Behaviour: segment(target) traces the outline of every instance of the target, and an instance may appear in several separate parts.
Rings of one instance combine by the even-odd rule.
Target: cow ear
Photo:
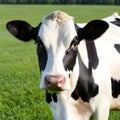
[[[18,20],[13,20],[15,21],[11,21],[6,24],[6,27],[11,34],[17,38],[23,41],[30,41],[32,39],[37,40],[38,28],[39,27],[33,27],[28,23],[24,21]]]
[[[94,40],[99,37],[107,30],[109,26],[108,23],[102,20],[92,20],[94,21],[90,21],[87,25],[84,25],[86,26],[79,31],[81,31],[80,35],[81,33],[81,38],[83,39],[90,40]]]

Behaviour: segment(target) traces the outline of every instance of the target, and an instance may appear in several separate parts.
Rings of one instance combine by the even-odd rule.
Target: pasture
[[[89,20],[96,19],[100,19],[110,15],[114,12],[118,12],[120,15],[120,6],[104,6],[88,5],[90,6],[84,5],[31,5],[0,5],[0,120],[53,120],[50,110],[45,100],[45,98],[44,91],[39,89],[40,75],[37,58],[36,51],[36,46],[33,41],[26,43],[17,40],[12,36],[9,34],[5,27],[6,23],[11,20],[19,19],[27,21],[33,25],[33,26],[37,26],[42,19],[46,15],[50,12],[56,10],[62,10],[75,17],[75,21],[78,22],[88,22]],[[120,111],[114,110],[110,112],[110,116],[109,120],[120,120]]]

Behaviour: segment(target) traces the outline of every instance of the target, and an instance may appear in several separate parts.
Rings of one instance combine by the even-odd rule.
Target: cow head
[[[50,91],[54,92],[58,92],[64,90],[69,90],[73,88],[77,82],[77,79],[79,75],[79,67],[77,63],[78,47],[79,42],[84,39],[87,41],[94,40],[100,36],[105,32],[109,25],[105,22],[100,20],[95,20],[90,22],[83,28],[79,28],[74,22],[72,17],[67,14],[63,12],[57,11],[55,11],[46,16],[42,22],[36,27],[33,27],[28,23],[24,21],[17,20],[8,22],[6,26],[9,31],[13,35],[17,38],[23,41],[28,41],[32,39],[34,39],[37,44],[37,52],[39,63],[40,70],[42,74],[41,82],[40,84],[40,88],[44,89],[48,89]]]

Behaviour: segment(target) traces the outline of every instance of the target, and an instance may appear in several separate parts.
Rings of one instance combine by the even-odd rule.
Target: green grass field
[[[70,6],[70,5],[35,5],[0,5],[0,120],[53,120],[50,110],[47,104],[46,103],[45,98],[44,91],[40,90],[39,88],[40,76],[37,58],[36,51],[36,46],[33,41],[32,41],[28,43],[21,42],[17,40],[12,36],[9,34],[5,27],[6,23],[11,20],[18,19],[20,19],[25,20],[29,22],[34,26],[38,25],[45,15],[46,15],[50,12],[56,10],[62,10],[75,17],[75,21],[78,22],[86,22],[93,19],[98,19],[103,18],[110,15],[114,12],[118,12],[120,15],[120,6],[98,6],[92,5],[94,6],[88,5],[90,6],[83,5],[85,6],[74,5]],[[109,120],[120,120],[120,111],[114,111],[111,111]]]

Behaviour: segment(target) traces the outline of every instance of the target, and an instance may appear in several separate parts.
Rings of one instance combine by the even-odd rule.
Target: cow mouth
[[[46,88],[46,89],[51,92],[58,93],[64,90],[62,88],[55,85],[51,85]]]

